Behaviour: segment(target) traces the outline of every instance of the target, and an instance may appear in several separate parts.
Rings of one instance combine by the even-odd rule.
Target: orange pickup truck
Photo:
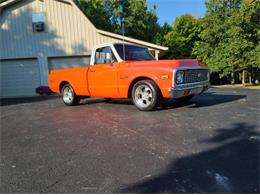
[[[63,100],[66,105],[75,105],[79,103],[80,99],[90,97],[103,97],[108,99],[115,98],[131,98],[136,107],[140,110],[147,111],[155,109],[163,99],[173,98],[179,100],[188,100],[194,96],[201,93],[209,88],[209,71],[207,67],[199,64],[197,60],[192,59],[174,60],[155,60],[147,48],[142,47],[130,44],[116,43],[100,45],[93,49],[89,66],[77,68],[71,68],[59,70],[51,70],[48,80],[50,89],[54,92],[61,93]]]

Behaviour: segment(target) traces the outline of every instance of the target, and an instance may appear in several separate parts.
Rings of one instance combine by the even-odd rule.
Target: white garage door
[[[39,67],[36,59],[30,59],[26,60],[1,60],[0,62],[1,74],[0,72],[1,80],[1,97],[23,97],[36,96],[35,89],[36,88],[41,85],[40,84],[40,78]]]

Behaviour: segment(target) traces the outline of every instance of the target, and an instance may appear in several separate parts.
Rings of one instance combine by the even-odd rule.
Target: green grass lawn
[[[212,87],[221,88],[238,88],[253,89],[260,89],[260,85],[258,84],[259,85],[247,84],[244,86],[241,84],[235,84],[233,85],[229,84],[227,85],[212,85]]]
[[[245,86],[245,88],[252,89],[260,89],[260,85],[248,85],[250,86]]]

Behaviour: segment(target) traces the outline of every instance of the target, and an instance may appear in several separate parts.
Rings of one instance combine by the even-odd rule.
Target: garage
[[[36,96],[35,89],[36,88],[40,86],[40,74],[39,67],[37,61],[37,59],[25,59],[23,60],[1,60],[1,74],[0,72],[1,80],[1,96],[2,98],[7,97],[21,97]]]
[[[48,74],[50,70],[58,69],[84,67],[89,65],[91,52],[94,47],[101,44],[120,42],[130,43],[146,47],[155,52],[158,56],[160,51],[165,51],[169,48],[156,45],[151,43],[109,32],[103,30],[97,29],[78,7],[73,0],[32,0],[28,1],[16,0],[10,0],[0,3],[0,60],[1,64],[0,67],[2,70],[0,74],[1,78],[1,92],[0,97],[25,97],[36,96],[35,89],[40,86],[48,87]]]

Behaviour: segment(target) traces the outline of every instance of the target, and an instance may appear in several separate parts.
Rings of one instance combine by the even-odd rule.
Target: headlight
[[[183,83],[184,73],[183,71],[177,71],[176,76],[176,83],[179,84]]]

